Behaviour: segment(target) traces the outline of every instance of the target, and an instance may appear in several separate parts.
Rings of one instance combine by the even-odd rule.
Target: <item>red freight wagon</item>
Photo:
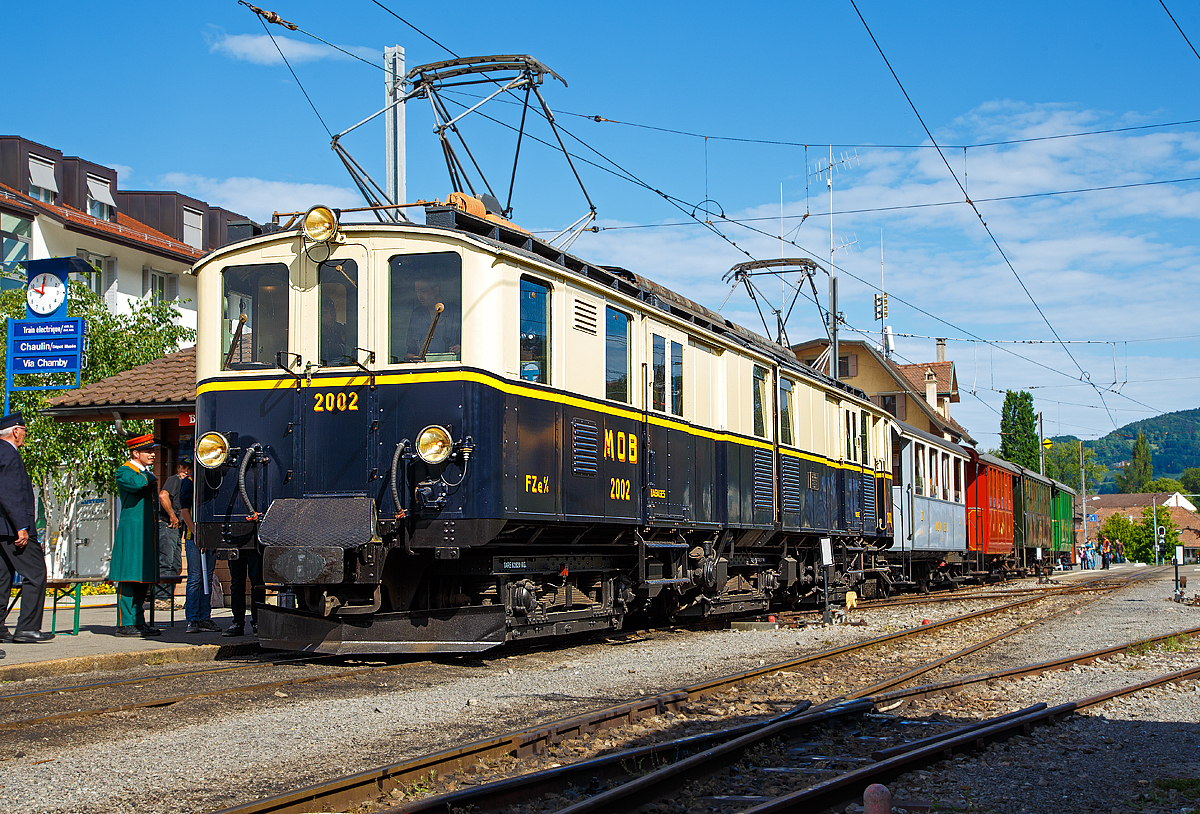
[[[1014,478],[1021,472],[1015,465],[986,454],[982,454],[970,447],[964,447],[970,458],[967,468],[967,516],[968,550],[984,552],[986,565],[992,566],[1013,555],[1014,546],[1013,503]]]

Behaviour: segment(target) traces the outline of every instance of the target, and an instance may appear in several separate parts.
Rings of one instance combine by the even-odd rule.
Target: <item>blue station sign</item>
[[[12,359],[13,373],[17,374],[34,373],[60,373],[64,372],[75,373],[80,371],[80,357],[77,353],[73,355],[25,357],[17,356]]]
[[[83,337],[83,320],[79,318],[62,320],[10,320],[10,339]]]
[[[82,318],[65,319],[44,319],[8,320],[5,380],[5,413],[9,408],[9,393],[27,390],[55,390],[79,387],[86,327]],[[75,382],[71,384],[42,384],[18,386],[13,378],[18,375],[60,373],[74,374]]]

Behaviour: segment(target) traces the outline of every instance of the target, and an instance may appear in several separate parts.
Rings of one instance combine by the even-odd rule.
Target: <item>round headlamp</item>
[[[416,451],[421,460],[430,465],[442,464],[449,456],[453,449],[453,441],[448,431],[443,427],[436,425],[430,425],[421,431],[417,438],[416,445]]]
[[[200,465],[210,469],[218,467],[225,463],[229,455],[229,445],[227,440],[220,432],[209,432],[200,437],[195,449],[195,458]]]
[[[338,219],[333,210],[325,206],[318,205],[310,208],[305,214],[302,227],[305,235],[311,241],[321,243],[328,242],[336,235],[338,226]]]

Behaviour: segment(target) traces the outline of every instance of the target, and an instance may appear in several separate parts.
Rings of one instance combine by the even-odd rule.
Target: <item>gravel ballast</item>
[[[211,810],[611,704],[875,636],[975,609],[967,602],[873,610],[859,615],[868,624],[769,631],[659,632],[518,655],[493,654],[456,663],[448,678],[420,688],[386,689],[353,697],[296,698],[286,694],[261,703],[243,703],[233,696],[221,713],[193,720],[184,709],[118,713],[120,735],[81,742],[30,743],[0,758],[0,797],[11,812],[189,812]],[[1054,728],[1036,732],[1010,756],[1001,747],[980,757],[954,761],[945,772],[900,787],[906,795],[963,802],[977,811],[1110,811],[1128,799],[1128,791],[1100,793],[1101,782],[1120,776],[1148,788],[1162,774],[1196,769],[1200,692],[1178,687],[1139,694],[1132,702],[1115,701]],[[1165,569],[1159,578],[1123,590],[1031,630],[979,655],[942,676],[1037,662],[1200,625],[1200,608],[1170,604],[1170,575]],[[1196,651],[1105,663],[1064,674],[1051,699],[1049,678],[988,684],[986,693],[1003,698],[1003,712],[1040,701],[1057,703],[1178,669],[1177,660],[1195,664]],[[998,768],[1014,776],[1009,791],[1042,790],[1040,808],[989,800],[1004,784],[973,780]],[[1082,770],[1083,787],[1107,807],[1074,807],[1066,786],[1078,773],[1049,769],[1065,755]],[[1153,750],[1166,764],[1146,758],[1146,741],[1170,748]],[[1110,754],[1122,769],[1099,762]],[[130,735],[130,724],[140,718],[145,724]],[[1094,749],[1083,761],[1080,743]],[[941,700],[951,710],[955,695]]]

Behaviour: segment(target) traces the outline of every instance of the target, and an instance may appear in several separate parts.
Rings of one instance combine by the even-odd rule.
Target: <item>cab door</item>
[[[302,491],[305,496],[326,494],[365,495],[370,491],[371,478],[378,475],[373,437],[377,430],[375,397],[369,350],[367,278],[368,266],[365,251],[356,246],[344,246],[316,267],[316,288],[305,293],[301,318],[306,329],[302,335],[312,337],[301,354],[307,367],[300,390],[299,417]]]

